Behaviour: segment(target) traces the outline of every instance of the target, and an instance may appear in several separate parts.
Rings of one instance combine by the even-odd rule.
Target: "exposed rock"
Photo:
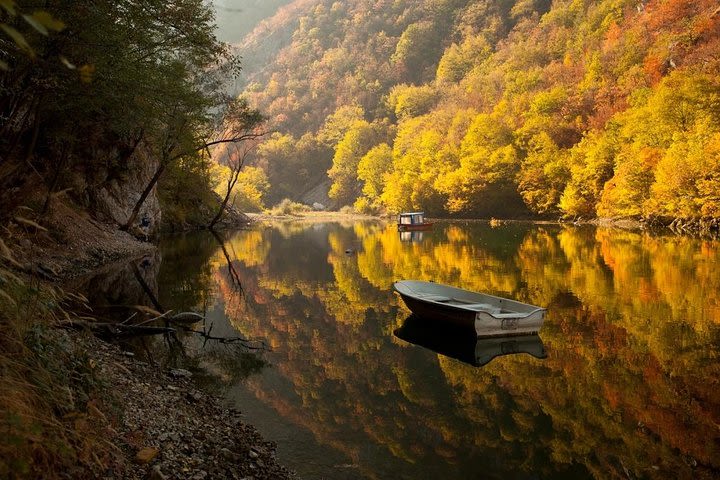
[[[159,164],[158,159],[153,156],[145,143],[141,142],[128,157],[124,164],[118,164],[117,158],[109,158],[107,164],[114,168],[100,169],[87,173],[88,191],[90,206],[98,216],[100,220],[109,221],[121,225],[126,222],[142,193],[155,173]],[[144,202],[137,219],[137,227],[142,232],[150,236],[158,231],[161,221],[161,210],[155,186]],[[122,156],[120,152],[112,152],[115,157]],[[143,227],[143,219],[148,223]]]
[[[160,450],[156,447],[144,447],[138,451],[135,458],[138,464],[145,464],[149,463],[159,454]]]
[[[323,205],[323,210],[328,209],[335,209],[339,207],[338,202],[330,198],[328,194],[331,184],[331,180],[327,179],[302,194],[299,200],[301,202],[309,205],[313,205],[316,203]]]
[[[155,247],[149,243],[141,242],[126,232],[120,231],[114,225],[97,221],[66,198],[57,198],[52,201],[48,212],[39,221],[48,231],[34,234],[31,242],[22,226],[15,223],[8,224],[8,239],[12,240],[8,244],[16,260],[26,266],[26,271],[36,272],[43,278],[53,281],[79,277],[111,263],[152,253],[156,251]]]
[[[148,480],[166,480],[167,476],[163,474],[161,470],[159,465],[155,465],[148,476]]]
[[[192,373],[189,371],[185,369],[173,369],[169,372],[172,377],[177,378],[188,378],[192,377]]]
[[[174,377],[169,372],[127,356],[116,346],[105,343],[93,337],[73,337],[85,343],[84,347],[95,364],[95,370],[106,386],[106,394],[111,397],[111,403],[119,407],[118,418],[112,421],[114,438],[108,439],[124,451],[125,461],[120,462],[117,478],[132,480],[173,478],[184,479],[227,479],[250,478],[257,480],[291,480],[297,477],[276,462],[274,444],[263,440],[254,428],[242,422],[240,412],[223,406],[222,401],[195,388],[191,379],[183,375]]]

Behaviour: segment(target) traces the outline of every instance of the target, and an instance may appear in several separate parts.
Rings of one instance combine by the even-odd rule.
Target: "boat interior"
[[[510,313],[514,312],[504,311],[498,306],[493,305],[489,303],[478,303],[436,294],[421,294],[416,294],[417,298],[465,308],[470,310],[481,311],[485,311],[493,314]]]

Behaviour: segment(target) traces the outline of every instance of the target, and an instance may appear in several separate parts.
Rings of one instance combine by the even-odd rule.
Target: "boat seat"
[[[439,302],[447,302],[451,301],[451,298],[446,296],[434,294],[417,294],[416,296],[421,299]]]
[[[480,311],[484,311],[493,314],[498,314],[501,312],[501,308],[493,306],[493,305],[485,303],[477,303],[475,304],[463,304],[460,306],[470,309]]]

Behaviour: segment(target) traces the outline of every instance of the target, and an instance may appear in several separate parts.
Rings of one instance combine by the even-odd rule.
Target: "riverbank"
[[[353,213],[349,213],[334,211],[307,211],[305,212],[299,212],[295,214],[283,214],[259,213],[250,213],[246,214],[252,222],[272,221],[303,222],[341,221],[352,221],[377,220],[384,217]]]
[[[244,423],[242,412],[227,407],[217,398],[204,392],[195,385],[190,372],[182,369],[163,369],[135,358],[134,354],[121,350],[118,346],[106,343],[92,336],[60,333],[59,337],[74,343],[87,353],[87,360],[102,387],[96,402],[106,407],[104,412],[91,406],[87,415],[93,415],[94,428],[103,432],[115,447],[111,453],[110,468],[103,473],[105,478],[143,479],[150,478],[156,480],[167,478],[196,479],[291,479],[295,476],[276,461],[274,444],[265,441],[253,427]]]
[[[68,330],[62,326],[88,315],[83,299],[61,289],[65,282],[114,262],[155,255],[156,247],[118,229],[116,225],[99,222],[83,211],[58,203],[42,218],[29,219],[18,215],[6,227],[0,257],[0,367],[2,379],[0,391],[0,478],[17,479],[25,478],[202,479],[292,479],[294,475],[275,460],[274,445],[262,439],[256,429],[244,422],[241,412],[226,407],[220,399],[196,387],[191,373],[143,361],[113,344],[104,342],[86,331]]]

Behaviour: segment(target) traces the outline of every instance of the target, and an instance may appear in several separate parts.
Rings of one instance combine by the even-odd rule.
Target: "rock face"
[[[326,210],[324,209],[332,210],[337,209],[339,206],[335,200],[329,198],[328,194],[331,184],[330,180],[326,180],[306,192],[301,196],[300,201],[308,205],[320,204],[323,208],[318,210]]]
[[[116,151],[111,154],[104,154],[109,158],[105,163],[106,167],[98,169],[92,172],[86,172],[86,193],[89,206],[100,221],[109,221],[121,225],[126,222],[143,191],[157,170],[159,162],[151,153],[147,145],[142,142],[130,152],[125,153]],[[137,227],[143,234],[151,236],[157,233],[160,226],[161,216],[160,204],[155,186],[145,200],[137,219]]]

